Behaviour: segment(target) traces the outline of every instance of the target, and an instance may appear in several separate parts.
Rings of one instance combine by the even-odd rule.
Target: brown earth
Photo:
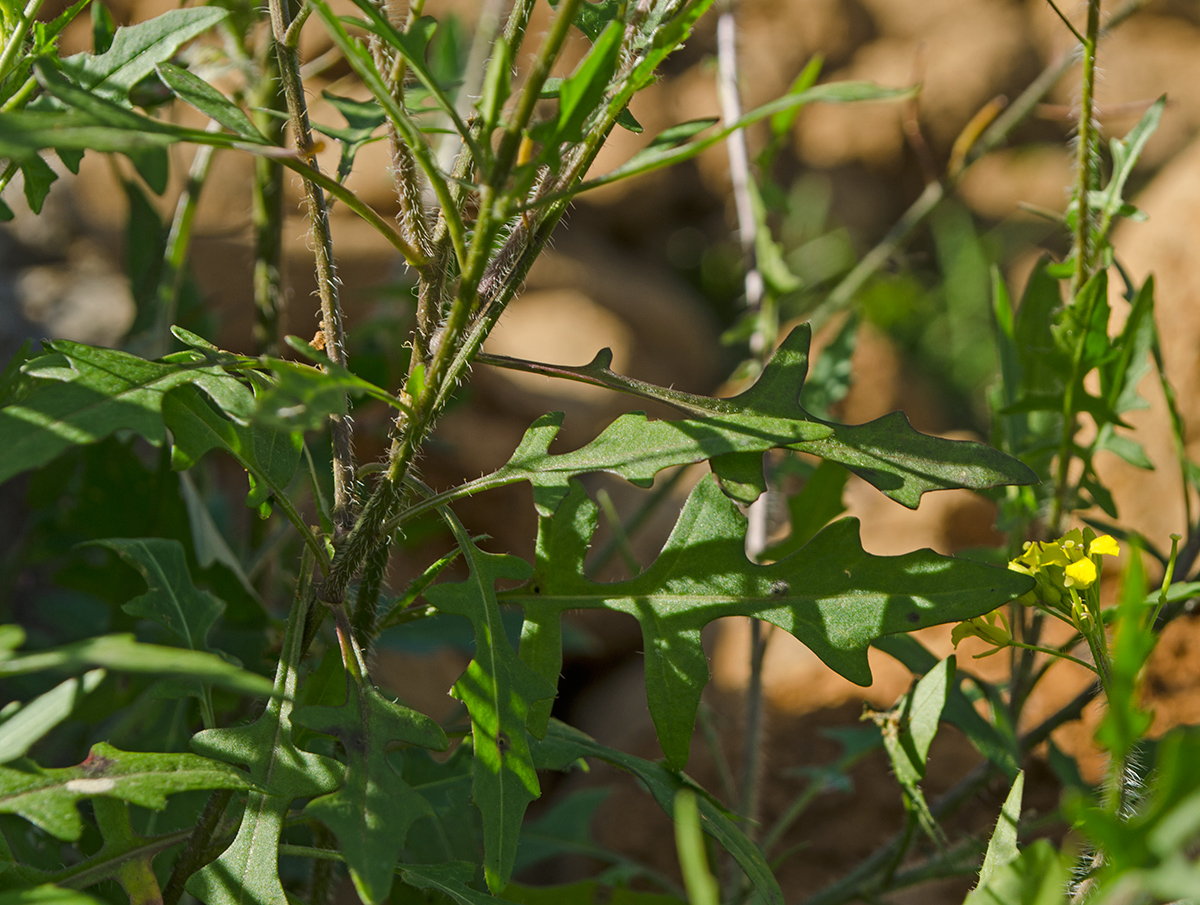
[[[741,46],[747,107],[778,96],[813,52],[825,54],[828,76],[924,86],[916,105],[816,106],[801,116],[791,142],[794,172],[822,172],[833,187],[832,218],[854,228],[861,249],[878,237],[920,190],[924,176],[903,129],[904,116],[917,121],[932,160],[943,165],[955,139],[979,109],[999,95],[1011,97],[1070,44],[1064,28],[1041,0],[743,0]],[[704,301],[663,257],[688,229],[707,240],[731,226],[724,150],[716,147],[691,167],[607,189],[581,204],[488,348],[495,352],[581,365],[607,345],[619,372],[701,393],[716,388],[729,363],[714,341],[719,328]],[[1115,237],[1120,259],[1137,281],[1154,273],[1166,371],[1176,386],[1194,457],[1200,413],[1200,271],[1194,251],[1200,238],[1200,14],[1194,1],[1160,0],[1117,32],[1102,50],[1101,119],[1108,132],[1121,135],[1154,97],[1168,92],[1168,111],[1133,179],[1150,222],[1123,225]],[[52,216],[34,219],[6,194],[18,217],[0,239],[0,267],[8,277],[0,304],[0,349],[27,335],[117,342],[134,315],[121,264],[124,197],[107,162],[89,156],[78,178],[63,178],[48,202]],[[912,682],[909,673],[883,654],[871,654],[876,683],[864,690],[839,679],[793,638],[775,633],[765,663],[766,727],[762,801],[765,821],[779,815],[808,782],[798,770],[829,762],[838,750],[822,730],[856,724],[864,704],[886,709]],[[532,418],[551,408],[566,410],[565,440],[581,444],[623,408],[622,401],[573,385],[480,369],[472,400],[444,419],[425,477],[441,485],[502,463]],[[852,770],[853,791],[822,794],[784,842],[801,848],[779,873],[789,902],[840,876],[904,824],[899,791],[878,752]],[[1069,74],[1011,148],[995,151],[969,171],[958,196],[986,224],[1020,217],[1019,201],[1062,212],[1070,170],[1065,113],[1076,101],[1076,78]],[[202,291],[222,315],[222,343],[235,350],[247,345],[251,320],[246,158],[220,153],[200,210],[193,260]],[[655,754],[632,623],[617,618],[586,621],[599,646],[578,667],[593,677],[573,696],[572,719],[600,740],[650,757]],[[994,513],[969,493],[932,494],[913,513],[858,483],[845,496],[850,513],[862,519],[864,547],[881,555],[927,546],[949,553],[989,539]],[[1110,457],[1102,463],[1125,522],[1162,548],[1185,523],[1163,395],[1148,379],[1143,389],[1151,407],[1128,417],[1158,470],[1144,473]],[[881,334],[865,328],[855,358],[856,384],[841,413],[854,424],[902,407],[921,429],[946,433],[951,423],[937,393]],[[677,67],[634,106],[646,134],[618,133],[597,169],[615,165],[667,124],[718,112],[708,58],[714,47],[711,23],[700,29]],[[1167,628],[1146,676],[1146,697],[1158,713],[1155,731],[1200,720],[1200,623],[1188,616]],[[333,228],[346,305],[353,323],[380,306],[376,290],[402,273],[387,244],[345,211],[335,209]],[[707,635],[714,680],[707,700],[722,747],[737,762],[748,631],[744,621],[727,621]],[[620,784],[597,827],[605,843],[674,872],[669,826],[646,796]],[[533,535],[527,490],[515,489],[464,506],[474,528],[528,556]],[[381,655],[380,677],[431,714],[449,712],[445,689],[462,665],[453,655],[407,670]],[[316,328],[305,224],[298,214],[287,221],[288,331],[307,335]],[[935,744],[926,792],[936,797],[979,760],[965,740],[946,728]],[[381,144],[365,148],[351,186],[385,214],[396,213]],[[1081,672],[1065,664],[1030,707],[1032,717],[1050,712],[1087,683]],[[985,835],[1006,790],[996,783],[958,819],[961,831]],[[1089,720],[1055,736],[1095,776],[1100,765],[1091,746]],[[1046,766],[1032,762],[1031,803],[1045,813],[1056,806]],[[113,7],[119,21],[132,21],[175,5],[167,0],[129,0]],[[720,787],[710,752],[697,742],[690,770],[711,789]],[[648,563],[671,524],[667,513],[639,539],[636,554]],[[960,901],[964,883],[956,881],[892,901]],[[163,213],[172,205],[190,154],[177,148]],[[959,667],[1000,679],[1004,658],[973,661],[960,654]],[[925,631],[922,638],[939,656],[951,653],[948,628]],[[303,33],[310,58],[327,49],[314,22]],[[396,561],[392,577],[401,580],[415,563]],[[298,212],[298,188],[292,181],[287,209]],[[66,36],[81,48],[88,37],[81,28]],[[336,118],[316,100],[313,117]],[[611,486],[618,506],[631,491]],[[468,17],[475,3],[453,4]]]

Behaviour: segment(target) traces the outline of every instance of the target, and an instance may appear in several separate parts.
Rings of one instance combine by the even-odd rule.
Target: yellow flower
[[[1026,543],[1022,553],[1012,561],[1009,567],[1033,576],[1038,580],[1038,593],[1045,603],[1052,606],[1060,602],[1065,591],[1070,588],[1081,590],[1091,587],[1097,580],[1100,574],[1098,557],[1102,555],[1118,555],[1119,547],[1115,539],[1107,535],[1098,536],[1090,529],[1072,529],[1057,541]]]

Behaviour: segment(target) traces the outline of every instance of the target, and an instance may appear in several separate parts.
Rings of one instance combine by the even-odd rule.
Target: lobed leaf
[[[80,765],[52,770],[25,763],[23,770],[0,766],[0,812],[17,814],[59,839],[72,841],[79,838],[83,826],[75,804],[81,799],[102,795],[157,810],[166,806],[166,795],[190,790],[251,788],[243,773],[231,767],[191,754],[166,754],[125,752],[99,742]]]
[[[210,593],[197,589],[192,582],[182,544],[178,541],[156,538],[110,539],[93,542],[112,550],[141,574],[147,584],[147,592],[123,605],[122,609],[131,615],[155,621],[179,637],[189,649],[200,651],[207,650],[207,635],[224,608],[224,603]]]
[[[666,756],[675,766],[686,764],[699,695],[710,674],[700,638],[702,628],[716,618],[733,615],[752,616],[779,626],[807,645],[828,666],[858,685],[872,681],[866,650],[875,638],[984,614],[1028,589],[1031,579],[1008,570],[941,556],[928,549],[894,557],[876,557],[862,550],[856,519],[843,519],[827,527],[794,555],[766,566],[749,563],[744,552],[745,518],[709,477],[701,481],[692,492],[671,535],[655,563],[635,579],[601,584],[583,577],[583,557],[597,519],[596,508],[577,481],[555,515],[541,518],[536,567],[530,583],[502,594],[503,601],[522,605],[527,619],[520,654],[549,680],[556,679],[561,665],[561,615],[565,610],[600,608],[627,613],[639,621],[643,634],[648,703]]]
[[[530,571],[528,564],[513,556],[490,554],[480,550],[452,515],[447,518],[471,573],[467,582],[438,584],[424,592],[427,601],[442,611],[463,616],[471,621],[475,637],[475,655],[451,693],[465,704],[471,718],[474,759],[473,794],[484,823],[484,869],[489,888],[498,893],[508,883],[515,860],[521,824],[527,805],[541,794],[530,751],[527,724],[531,703],[555,697],[557,673],[551,677],[539,675],[518,657],[506,638],[494,587],[498,580],[528,578]]]
[[[304,812],[322,821],[336,835],[360,899],[371,905],[385,901],[392,885],[396,861],[404,845],[410,826],[421,817],[433,815],[429,804],[389,765],[386,749],[397,742],[443,751],[449,746],[445,734],[436,723],[424,715],[384,699],[372,685],[349,681],[344,704],[337,706],[299,706],[292,713],[294,724],[340,738],[347,757],[345,780],[339,789],[309,802]]]
[[[563,417],[556,413],[541,417],[529,430],[509,462],[496,472],[463,486],[459,495],[524,479],[533,483],[535,503],[541,515],[551,513],[565,494],[569,478],[590,471],[607,471],[647,487],[659,469],[711,459],[725,491],[745,504],[758,497],[764,486],[760,456],[766,450],[783,446],[840,463],[901,504],[916,509],[922,495],[932,490],[958,488],[982,489],[1003,484],[1034,484],[1038,477],[1024,464],[983,444],[932,437],[913,430],[903,413],[895,412],[863,425],[843,425],[814,418],[798,404],[807,374],[811,327],[804,323],[787,335],[753,386],[732,399],[715,399],[658,387],[610,371],[611,354],[605,349],[584,367],[546,365],[495,356],[479,356],[486,363],[575,380],[665,403],[691,416],[677,421],[648,421],[643,412],[621,416],[586,447],[554,456],[547,452]]]
[[[235,457],[250,476],[250,490],[245,504],[251,508],[264,507],[272,496],[283,504],[288,505],[285,491],[299,465],[303,442],[300,434],[259,423],[243,426],[225,417],[211,406],[193,386],[181,386],[167,395],[162,404],[162,421],[172,432],[172,467],[178,470],[191,468],[210,450],[221,449]],[[237,391],[240,406],[254,406],[253,394],[239,383]]]
[[[44,381],[18,401],[0,409],[0,436],[5,436],[6,452],[0,463],[0,482],[25,470],[43,466],[71,446],[94,443],[119,430],[133,430],[157,446],[166,438],[162,414],[163,399],[170,390],[188,383],[195,384],[234,415],[245,417],[251,413],[240,406],[242,385],[221,367],[204,358],[172,363],[148,361],[128,353],[61,340],[48,344],[52,352],[24,364],[23,373]]]
[[[236,838],[220,856],[190,878],[185,886],[192,895],[209,905],[275,905],[288,901],[279,877],[278,851],[280,831],[294,799],[307,798],[333,791],[340,783],[341,764],[330,758],[298,749],[293,742],[291,718],[299,679],[295,664],[299,659],[305,623],[302,602],[288,623],[277,668],[272,697],[260,718],[245,726],[205,730],[192,737],[191,747],[204,755],[249,768],[249,776],[258,788],[249,793]]]
[[[82,88],[96,95],[128,104],[129,89],[154,72],[156,64],[168,61],[180,47],[226,18],[229,12],[219,7],[196,7],[170,10],[145,22],[116,29],[110,48],[101,54],[79,53],[62,60],[62,70]]]

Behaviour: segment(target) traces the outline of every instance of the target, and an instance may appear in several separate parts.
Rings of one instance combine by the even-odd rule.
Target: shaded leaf
[[[641,781],[665,813],[672,815],[676,793],[683,789],[689,789],[697,794],[702,829],[716,840],[732,855],[764,901],[770,905],[783,905],[783,896],[775,877],[758,847],[743,833],[732,816],[685,775],[662,764],[646,760],[600,744],[578,730],[555,720],[550,720],[544,739],[534,742],[533,751],[538,769],[564,770],[581,758],[595,757],[631,774]]]
[[[341,739],[347,760],[344,784],[336,791],[315,799],[307,805],[304,812],[322,821],[336,835],[360,899],[373,905],[386,899],[391,888],[395,865],[413,821],[433,814],[429,805],[388,763],[386,748],[396,742],[443,751],[449,744],[438,724],[422,714],[384,699],[374,687],[349,681],[345,703],[339,706],[300,706],[291,715],[295,724]]]
[[[277,905],[287,901],[279,876],[278,849],[280,831],[293,799],[313,797],[337,789],[344,770],[336,760],[298,749],[293,742],[291,717],[298,685],[298,673],[294,665],[299,659],[305,621],[303,603],[296,603],[283,641],[274,684],[274,694],[260,718],[245,726],[205,730],[192,737],[191,747],[204,755],[249,768],[249,776],[258,788],[249,794],[236,838],[216,860],[189,878],[186,887],[189,893],[209,905]]]
[[[197,589],[192,582],[182,544],[178,541],[155,538],[107,539],[93,543],[111,549],[141,574],[147,584],[147,592],[123,605],[122,609],[131,615],[155,621],[179,637],[189,649],[200,651],[207,650],[207,635],[224,608],[224,603],[208,592]]]
[[[428,602],[442,611],[463,616],[471,621],[475,636],[475,655],[451,693],[465,704],[471,717],[474,758],[473,794],[484,823],[484,867],[488,885],[494,892],[503,889],[511,876],[522,821],[527,805],[541,793],[531,756],[526,726],[530,703],[555,696],[558,675],[544,678],[519,659],[504,633],[494,586],[497,580],[528,578],[530,566],[516,557],[486,553],[478,548],[455,518],[447,517],[471,573],[466,582],[434,585],[424,593]]]
[[[0,905],[101,905],[100,900],[77,890],[48,885],[42,885],[33,888],[0,892]]]
[[[193,382],[219,402],[229,404],[242,386],[220,366],[203,359],[179,363],[150,362],[124,352],[60,340],[48,344],[52,352],[26,363],[23,373],[46,380],[17,402],[0,409],[0,435],[6,439],[5,455],[0,461],[0,482],[30,468],[40,467],[71,446],[94,443],[121,429],[134,430],[156,446],[166,438],[161,411],[164,396],[170,389]]]
[[[165,808],[167,795],[183,791],[224,788],[243,789],[251,787],[241,771],[192,754],[167,754],[124,752],[100,742],[92,748],[87,758],[78,766],[48,770],[27,762],[23,770],[0,766],[0,812],[18,814],[59,839],[74,840],[79,838],[83,827],[76,805],[78,800],[95,796],[109,797],[157,810]]]
[[[289,505],[285,491],[299,465],[303,442],[300,434],[257,423],[243,427],[220,414],[191,386],[183,386],[168,394],[162,405],[163,421],[173,432],[172,467],[178,470],[190,468],[211,449],[221,449],[235,457],[250,476],[251,486],[245,504],[251,508],[261,508],[273,496],[284,505]],[[253,406],[254,400],[250,391],[239,384],[239,394],[245,406]]]
[[[843,519],[824,529],[798,553],[763,567],[747,561],[744,548],[746,518],[709,477],[695,487],[658,559],[644,573],[628,581],[600,584],[583,577],[583,557],[597,519],[596,508],[577,481],[555,516],[541,519],[536,568],[530,583],[501,597],[524,608],[526,617],[521,653],[546,679],[557,678],[561,663],[561,615],[565,610],[600,608],[627,613],[639,621],[643,633],[648,702],[665,754],[674,765],[686,763],[699,695],[710,674],[699,633],[712,619],[733,615],[752,616],[781,627],[805,644],[836,672],[862,686],[871,682],[866,648],[878,637],[984,614],[1029,588],[1031,579],[1008,570],[941,556],[928,549],[895,557],[876,557],[862,550],[856,519]]]
[[[545,887],[524,886],[514,883],[505,889],[501,896],[504,900],[522,905],[595,905],[602,902],[606,905],[685,905],[684,899],[671,895],[639,891],[623,886],[612,886],[596,880],[588,880],[564,885]]]

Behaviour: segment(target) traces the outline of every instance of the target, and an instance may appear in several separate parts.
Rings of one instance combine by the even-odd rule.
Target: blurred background
[[[791,282],[779,301],[784,322],[817,306],[955,161],[956,140],[1000,111],[1073,46],[1071,35],[1044,0],[740,0],[736,5],[741,94],[746,110],[780,96],[804,67],[820,57],[823,80],[863,79],[894,87],[922,86],[913,102],[806,107],[775,149],[770,173],[760,173],[769,222]],[[1060,218],[1069,199],[1078,72],[1069,69],[1004,144],[972,164],[943,201],[817,334],[818,349],[829,343],[852,312],[858,324],[846,394],[833,409],[838,420],[857,424],[901,408],[919,430],[948,436],[988,438],[987,392],[996,366],[990,319],[993,266],[1016,297],[1038,257],[1068,248]],[[747,356],[740,252],[725,147],[719,144],[688,164],[582,195],[486,348],[495,353],[579,366],[608,346],[617,372],[690,392],[728,395]],[[1136,281],[1156,274],[1164,357],[1189,423],[1200,425],[1200,140],[1200,1],[1153,0],[1113,31],[1100,50],[1099,116],[1107,136],[1122,136],[1164,92],[1169,104],[1127,191],[1150,218],[1120,227],[1117,258]],[[118,346],[134,324],[140,299],[154,288],[139,231],[170,216],[192,152],[176,147],[172,184],[161,199],[135,187],[125,163],[89,154],[78,176],[62,175],[39,218],[29,214],[15,185],[4,195],[18,216],[0,227],[0,350],[6,359],[24,339],[61,338]],[[855,725],[864,705],[889,707],[911,681],[906,669],[879,653],[874,686],[860,690],[834,675],[792,638],[773,638],[766,664],[765,817],[774,817],[846,748],[827,729]],[[551,409],[568,413],[559,443],[581,446],[627,406],[625,399],[580,385],[479,367],[420,464],[425,481],[443,487],[504,463],[531,420]],[[251,350],[250,157],[219,151],[198,209],[190,294],[179,321],[233,351]],[[404,266],[388,245],[348,210],[334,206],[333,235],[350,327],[351,368],[392,388],[401,380],[412,307]],[[578,620],[559,711],[605,743],[653,757],[654,735],[645,708],[636,624],[615,618]],[[853,786],[818,796],[804,822],[821,833],[792,829],[786,842],[800,847],[779,874],[789,900],[839,876],[904,823],[900,794],[878,751],[849,773]],[[996,542],[992,504],[968,492],[930,494],[913,513],[852,480],[842,502],[863,524],[863,544],[873,554],[896,554],[927,545],[947,554]],[[664,128],[685,120],[717,116],[715,17],[709,17],[632,110],[645,132],[617,131],[596,164],[597,175],[621,163]],[[735,765],[749,641],[745,623],[728,622],[708,637],[714,680],[691,769],[708,788],[721,788],[720,751]],[[456,706],[445,693],[469,658],[466,649],[437,637],[380,647],[374,675],[415,706],[442,717]],[[1162,724],[1200,721],[1200,634],[1188,618],[1168,629],[1147,684]],[[1107,466],[1123,521],[1160,545],[1183,525],[1183,508],[1167,468],[1146,474],[1118,463]],[[604,843],[670,870],[667,822],[650,800],[623,786],[599,805],[596,834]],[[286,332],[311,338],[318,321],[299,184],[289,179],[285,233]],[[463,519],[503,548],[530,558],[535,526],[527,488],[518,486],[462,502]],[[314,21],[302,35],[314,121],[341,123],[319,90],[363,98]],[[442,21],[433,51],[453,60],[466,52],[483,0],[430,1],[424,11]],[[349,185],[385,216],[397,212],[384,144],[362,147]],[[694,476],[684,475],[631,539],[628,555],[643,568],[652,561]],[[407,536],[391,563],[391,586],[399,589],[448,543],[434,526]],[[928,794],[936,795],[972,767],[977,755],[947,728],[935,745]],[[1147,390],[1152,405],[1135,423],[1152,461],[1170,462],[1173,454],[1160,399]],[[355,411],[360,462],[382,454],[387,412],[367,406]],[[142,20],[174,6],[170,0],[117,0],[108,6],[118,25]],[[1088,681],[1064,663],[1059,681],[1029,715],[1045,714]],[[644,493],[598,478],[591,487],[624,513],[638,507]],[[1085,759],[1090,730],[1068,726],[1055,743]],[[86,21],[65,33],[63,54],[91,47]],[[964,826],[997,810],[1004,791],[961,816]],[[785,498],[770,516],[777,537],[789,531]],[[766,124],[747,135],[752,157],[768,144]],[[947,627],[924,639],[943,656],[950,651]],[[164,114],[203,126],[194,110],[171,109]],[[559,863],[545,877],[564,878],[582,867]],[[540,806],[585,791],[557,788]],[[227,519],[245,519],[232,492]],[[336,167],[337,148],[322,154],[324,168]],[[599,772],[575,783],[600,784],[612,778]],[[947,882],[947,901],[961,894],[962,882]],[[913,901],[937,900],[925,886]]]

